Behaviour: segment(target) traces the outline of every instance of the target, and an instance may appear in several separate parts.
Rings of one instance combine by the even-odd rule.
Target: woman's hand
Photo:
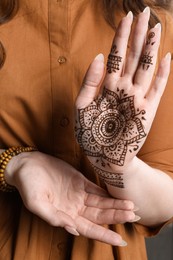
[[[122,240],[121,236],[112,231],[101,226],[103,224],[112,224],[136,221],[138,217],[135,216],[133,203],[125,200],[117,200],[110,197],[106,191],[89,181],[79,172],[71,166],[63,161],[51,156],[38,152],[32,152],[30,153],[24,153],[12,158],[6,169],[5,175],[8,183],[15,186],[18,190],[26,207],[31,211],[47,222],[51,225],[64,227],[69,232],[75,235],[81,235],[115,245],[123,246],[126,243]]]
[[[137,153],[144,143],[147,137],[168,78],[170,66],[170,56],[169,54],[161,60],[155,77],[153,77],[156,65],[158,48],[159,48],[161,32],[161,27],[159,23],[147,33],[149,16],[150,16],[149,7],[145,11],[138,16],[136,24],[131,34],[131,28],[133,17],[131,12],[122,20],[117,30],[108,59],[107,66],[107,73],[103,79],[104,70],[103,55],[98,55],[91,65],[87,73],[82,87],[76,102],[76,124],[75,131],[77,140],[95,169],[103,180],[107,183],[122,188],[124,187],[122,175],[132,163]],[[131,38],[129,51],[127,48],[130,36]]]

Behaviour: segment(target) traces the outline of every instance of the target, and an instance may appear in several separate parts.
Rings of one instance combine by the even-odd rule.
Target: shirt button
[[[67,117],[63,117],[60,121],[60,125],[63,127],[67,127],[69,124],[69,119]]]
[[[63,64],[67,61],[65,57],[64,56],[60,56],[58,59],[59,64]]]
[[[65,243],[63,242],[61,242],[57,244],[57,249],[58,249],[60,253],[64,251],[65,249]]]

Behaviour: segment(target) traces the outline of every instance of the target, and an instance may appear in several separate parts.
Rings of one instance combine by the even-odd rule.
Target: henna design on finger
[[[120,64],[122,61],[122,57],[117,55],[118,53],[117,46],[115,45],[113,45],[111,49],[111,52],[108,57],[107,66],[107,72],[110,73],[114,72],[116,73],[119,69],[120,71]]]
[[[126,158],[127,152],[133,153],[139,149],[139,144],[146,135],[142,121],[145,120],[145,111],[143,110],[135,109],[134,102],[134,96],[128,96],[124,91],[117,88],[117,93],[105,88],[104,87],[102,96],[99,97],[93,101],[90,105],[85,108],[78,110],[78,116],[75,129],[76,138],[80,146],[84,151],[86,155],[95,158],[94,165],[97,165],[101,169],[105,169],[114,165],[123,166]]]
[[[150,32],[147,39],[146,44],[147,45],[154,45],[155,43],[156,42],[151,40],[155,37],[155,33],[154,32]]]
[[[146,50],[145,54],[142,55],[140,60],[140,64],[141,64],[143,69],[146,70],[148,70],[151,64],[152,66],[153,64],[152,62],[153,56],[150,55],[150,51],[147,52]],[[151,45],[151,46],[155,44],[155,41],[153,41],[154,36],[155,38],[155,34],[154,32],[150,32],[147,39],[146,44],[146,46]]]
[[[152,62],[153,56],[150,56],[150,52],[145,52],[147,53],[143,54],[140,60],[140,64],[141,64],[143,69],[146,70],[148,70],[151,64],[152,65],[154,64]]]
[[[114,173],[103,170],[97,167],[92,165],[94,169],[94,170],[98,175],[102,181],[106,184],[108,184],[115,187],[120,188],[125,188],[123,178],[123,173]]]

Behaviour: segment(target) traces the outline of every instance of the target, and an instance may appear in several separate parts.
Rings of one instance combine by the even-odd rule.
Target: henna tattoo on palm
[[[134,96],[129,96],[122,90],[117,89],[117,93],[104,88],[102,96],[94,100],[90,105],[85,108],[78,110],[78,116],[75,129],[76,138],[80,146],[84,151],[86,155],[95,158],[93,165],[100,176],[104,178],[106,182],[115,186],[119,186],[123,187],[123,183],[120,184],[117,180],[118,173],[111,178],[105,177],[105,171],[113,176],[111,172],[111,164],[119,166],[123,166],[126,158],[127,152],[133,153],[133,151],[138,151],[140,142],[146,135],[142,121],[146,119],[144,118],[145,111],[143,110],[135,109],[134,102]],[[120,181],[122,183],[122,175]]]
[[[120,64],[122,61],[122,57],[121,57],[117,55],[118,53],[117,46],[115,45],[113,45],[111,49],[111,52],[108,57],[107,66],[107,72],[110,73],[114,72],[116,73],[119,69],[120,71]]]

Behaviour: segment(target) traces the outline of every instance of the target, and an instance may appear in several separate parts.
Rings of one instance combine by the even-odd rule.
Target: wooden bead
[[[31,147],[12,147],[8,149],[1,154],[0,155],[0,191],[7,192],[11,192],[15,190],[15,187],[12,186],[6,183],[4,173],[8,163],[12,158],[13,157],[23,152],[28,152],[37,151],[37,148],[33,146],[29,146]]]

